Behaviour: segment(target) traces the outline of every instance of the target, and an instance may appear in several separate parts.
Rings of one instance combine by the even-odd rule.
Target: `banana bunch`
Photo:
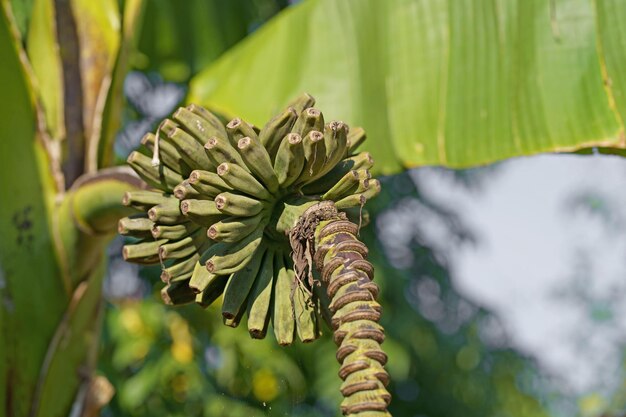
[[[236,118],[225,124],[217,116],[196,104],[181,108],[159,125],[156,135],[149,133],[142,139],[143,149],[132,153],[127,161],[151,189],[127,192],[122,203],[138,209],[138,214],[119,220],[119,233],[134,239],[123,248],[123,256],[128,261],[146,264],[162,264],[163,300],[169,304],[197,303],[206,308],[223,294],[222,311],[225,325],[236,327],[246,314],[248,330],[253,338],[265,338],[270,322],[278,342],[283,345],[291,344],[296,334],[305,343],[320,336],[321,318],[328,310],[328,299],[313,277],[303,280],[295,273],[288,233],[307,208],[321,201],[330,200],[350,218],[361,221],[365,202],[380,193],[380,183],[369,174],[374,161],[368,152],[355,152],[366,138],[362,128],[351,129],[343,122],[334,121],[327,123],[310,95],[305,94],[297,99],[260,129]]]

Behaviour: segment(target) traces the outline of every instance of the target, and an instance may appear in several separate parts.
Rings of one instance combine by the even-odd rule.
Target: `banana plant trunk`
[[[113,389],[105,379],[94,374],[98,350],[102,310],[101,284],[104,274],[104,249],[114,234],[117,220],[130,212],[121,203],[123,192],[141,185],[135,174],[127,168],[97,169],[96,154],[103,105],[110,89],[110,74],[103,74],[102,54],[96,57],[85,50],[93,46],[74,17],[78,8],[93,6],[80,22],[87,22],[111,3],[101,2],[88,3],[43,0],[35,2],[29,46],[33,54],[28,56],[8,0],[0,0],[0,79],[2,83],[2,99],[0,103],[0,326],[2,338],[0,342],[0,415],[13,417],[94,416],[113,394]],[[43,62],[56,53],[58,61]],[[98,35],[105,33],[109,27],[102,25]],[[85,60],[91,60],[92,65],[84,66]],[[137,1],[129,1],[136,9]],[[67,42],[59,49],[60,41]]]

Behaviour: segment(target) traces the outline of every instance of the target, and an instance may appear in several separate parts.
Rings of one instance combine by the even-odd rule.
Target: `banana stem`
[[[341,391],[344,397],[341,407],[343,415],[355,417],[391,417],[387,410],[391,397],[386,388],[390,378],[384,368],[387,358],[381,347],[384,337],[384,328],[378,323],[381,313],[381,305],[376,301],[379,286],[372,282],[374,269],[366,259],[367,247],[357,239],[358,226],[347,220],[345,214],[337,211],[332,202],[325,201],[308,209],[290,235],[293,249],[296,271],[302,280],[307,269],[311,272],[313,266],[317,269],[331,301],[329,308],[332,314],[332,327],[334,331],[334,340],[338,347],[336,356],[341,365],[339,375],[343,380]]]

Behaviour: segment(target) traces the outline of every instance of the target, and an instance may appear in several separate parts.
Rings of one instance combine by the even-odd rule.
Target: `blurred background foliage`
[[[390,389],[394,396],[390,412],[397,416],[420,417],[483,417],[598,416],[608,408],[620,416],[626,396],[615,396],[609,408],[599,396],[588,395],[575,404],[547,382],[535,360],[510,347],[504,327],[496,315],[459,294],[453,286],[445,252],[420,239],[420,223],[395,225],[409,231],[409,239],[399,239],[387,218],[418,207],[445,226],[445,238],[457,245],[472,245],[475,237],[454,207],[442,205],[422,194],[419,186],[407,172],[383,178],[383,193],[369,205],[371,224],[361,231],[376,267],[387,338],[384,346],[389,355]],[[157,292],[161,286],[158,270],[125,264],[119,257],[120,240],[111,245],[105,293],[107,301],[98,371],[114,385],[117,394],[103,412],[103,416],[231,416],[335,416],[339,395],[335,349],[328,332],[317,343],[281,348],[272,340],[252,341],[244,328],[232,329],[222,325],[217,305],[203,311],[195,306],[174,309],[163,305]],[[281,0],[187,0],[183,8],[176,0],[151,0],[147,2],[136,52],[130,58],[131,71],[124,83],[125,99],[122,128],[116,137],[116,157],[120,164],[147,131],[185,99],[190,78],[293,1]],[[445,171],[466,188],[478,187],[496,168],[485,168],[478,171]],[[27,34],[32,0],[12,0],[20,32]]]

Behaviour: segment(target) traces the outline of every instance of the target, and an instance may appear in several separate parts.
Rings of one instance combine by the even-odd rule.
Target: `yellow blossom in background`
[[[277,397],[279,393],[279,389],[278,382],[273,372],[268,369],[262,369],[254,373],[252,383],[253,394],[259,401],[267,402],[271,401]]]
[[[133,306],[126,306],[128,307],[123,307],[119,315],[119,319],[124,329],[129,333],[134,336],[139,335],[144,332],[145,326],[141,317],[137,309]]]
[[[171,348],[171,352],[174,359],[183,364],[191,362],[193,358],[193,353],[192,338],[189,329],[188,323],[177,314],[173,313],[168,315],[169,327],[170,334],[173,341]]]

